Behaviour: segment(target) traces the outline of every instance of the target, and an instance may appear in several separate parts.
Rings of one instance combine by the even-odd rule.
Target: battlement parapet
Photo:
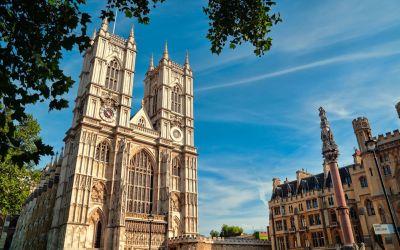
[[[370,129],[370,127],[369,123],[368,118],[364,117],[359,117],[355,119],[352,122],[353,127],[354,131],[357,131],[365,129]]]
[[[381,144],[389,142],[400,139],[400,131],[397,129],[391,132],[388,132],[384,134],[380,134],[376,137],[373,137],[373,139],[377,140],[379,146],[379,144]]]

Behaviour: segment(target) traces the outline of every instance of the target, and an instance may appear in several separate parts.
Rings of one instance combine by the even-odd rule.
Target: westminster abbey
[[[167,43],[158,65],[154,65],[152,57],[144,82],[144,96],[141,108],[131,117],[131,107],[136,56],[136,44],[132,28],[128,39],[121,38],[108,31],[108,23],[104,20],[99,31],[94,33],[91,42],[91,47],[85,53],[78,91],[73,112],[73,122],[64,139],[65,149],[55,160],[46,166],[41,183],[25,203],[15,231],[12,249],[147,249],[166,249],[167,237],[198,235],[197,151],[194,145],[193,91],[193,77],[187,54],[184,65],[177,64],[169,58]]]

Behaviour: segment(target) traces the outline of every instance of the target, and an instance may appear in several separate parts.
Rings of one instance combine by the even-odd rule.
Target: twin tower
[[[136,45],[133,28],[127,40],[108,32],[108,23],[103,21],[100,30],[94,33],[90,47],[85,54],[73,116],[73,122],[65,137],[65,150],[57,162],[48,166],[45,171],[45,180],[41,184],[41,190],[34,193],[25,206],[17,226],[16,239],[12,246],[20,249],[149,249],[150,243],[153,249],[166,249],[167,238],[184,235],[196,235],[198,230],[197,150],[194,146],[193,89],[193,77],[187,54],[184,66],[170,61],[167,45],[157,66],[153,65],[152,58],[146,74],[144,96],[141,108],[131,117],[131,107],[136,55]],[[51,180],[52,186],[46,185],[46,191],[42,187]],[[47,206],[41,205],[43,199]]]

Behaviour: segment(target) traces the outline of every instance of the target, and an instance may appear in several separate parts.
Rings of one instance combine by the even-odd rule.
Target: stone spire
[[[96,27],[93,32],[92,37],[90,43],[92,46],[93,44],[97,34],[96,29]]]
[[[400,119],[400,100],[395,106],[396,109],[399,117]]]
[[[319,114],[321,121],[320,125],[321,131],[321,139],[323,144],[322,149],[322,153],[324,158],[327,163],[334,161],[338,161],[337,160],[339,153],[338,147],[333,137],[333,134],[330,128],[330,127],[329,123],[327,119],[325,110],[321,107],[319,109]]]
[[[131,30],[129,35],[128,42],[134,43],[134,25],[132,24]]]
[[[148,66],[148,71],[152,71],[154,69],[153,54],[152,54],[150,59],[149,68]]]
[[[185,62],[184,66],[185,68],[190,69],[189,58],[188,50],[186,50]]]
[[[169,59],[168,46],[167,42],[166,40],[163,54],[162,59],[164,59],[168,60]]]

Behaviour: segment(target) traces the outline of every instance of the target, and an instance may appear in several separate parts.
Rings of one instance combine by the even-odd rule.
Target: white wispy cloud
[[[267,79],[294,73],[297,72],[334,64],[350,62],[384,57],[396,55],[400,54],[400,49],[394,50],[392,48],[392,42],[388,49],[383,48],[378,50],[369,51],[353,53],[349,53],[344,55],[335,56],[330,58],[319,60],[313,62],[284,69],[273,72],[262,74],[256,76],[234,81],[227,83],[202,87],[196,89],[195,92],[201,92],[224,88],[227,88],[242,85],[248,84],[259,81]]]

